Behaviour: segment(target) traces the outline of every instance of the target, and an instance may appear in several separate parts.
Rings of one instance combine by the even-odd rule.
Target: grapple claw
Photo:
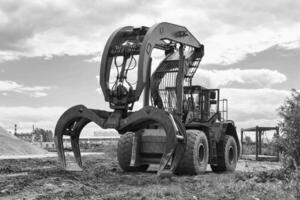
[[[57,148],[59,160],[61,162],[61,166],[67,170],[72,171],[80,171],[82,167],[82,163],[79,142],[80,133],[85,126],[92,121],[99,125],[103,129],[110,116],[116,116],[103,111],[92,110],[80,105],[79,106],[75,106],[66,111],[61,117],[58,122],[55,131],[55,140]],[[166,147],[161,159],[159,171],[165,170],[168,166],[173,171],[176,167],[184,152],[185,147],[185,143],[178,139],[178,137],[186,139],[185,130],[178,119],[171,114],[167,112],[153,107],[147,106],[138,111],[129,114],[128,117],[120,120],[120,124],[116,128],[120,133],[124,133],[128,131],[136,131],[147,125],[149,121],[158,123],[162,126],[166,134]],[[66,159],[63,143],[63,137],[68,135],[71,139],[71,145],[75,160],[71,161]]]
[[[107,112],[98,110],[93,110],[89,109],[82,105],[78,105],[71,108],[64,112],[58,121],[55,130],[55,141],[57,149],[58,154],[58,158],[60,162],[62,167],[70,171],[80,171],[82,167],[82,163],[80,150],[79,141],[80,134],[82,130],[88,123],[92,121],[99,125],[99,126],[103,126],[105,120],[102,118],[107,116]],[[66,160],[65,152],[63,142],[64,136],[69,136],[71,139],[71,145],[76,164],[72,161]]]

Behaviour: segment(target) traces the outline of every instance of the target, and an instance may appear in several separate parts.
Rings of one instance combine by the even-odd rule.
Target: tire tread
[[[132,132],[128,132],[121,136],[118,142],[117,153],[117,158],[120,166],[122,170],[126,172],[141,171],[146,171],[149,166],[149,165],[134,166],[130,166],[131,157],[132,151],[132,142],[134,135],[134,133]]]

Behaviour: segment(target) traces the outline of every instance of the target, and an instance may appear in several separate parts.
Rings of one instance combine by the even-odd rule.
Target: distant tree
[[[248,145],[252,143],[253,143],[253,142],[250,136],[246,136],[245,139],[245,143]]]
[[[37,133],[34,131],[32,137],[33,137],[32,141],[33,139],[33,142],[41,142],[42,140],[42,135]]]
[[[285,157],[287,158],[291,158],[295,167],[300,166],[300,93],[294,89],[292,89],[291,96],[286,99],[284,103],[280,108],[279,110],[279,114],[283,120],[281,121],[279,125],[281,129],[282,133],[282,134],[279,138],[278,142],[280,149]]]
[[[40,128],[36,128],[36,130],[35,128],[33,132],[34,140],[34,141],[39,142],[49,142],[53,141],[53,134],[51,130],[47,130]]]

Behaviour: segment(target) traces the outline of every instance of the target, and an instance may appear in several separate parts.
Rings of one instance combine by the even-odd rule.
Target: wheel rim
[[[232,146],[230,146],[229,150],[228,154],[229,152],[229,163],[232,164],[234,163],[234,150]]]
[[[204,161],[205,155],[205,150],[203,144],[200,144],[198,152],[199,163],[202,163]]]

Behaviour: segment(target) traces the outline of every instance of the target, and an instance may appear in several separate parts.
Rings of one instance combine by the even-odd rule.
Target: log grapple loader
[[[100,85],[105,99],[113,111],[90,109],[82,105],[72,107],[63,113],[57,123],[55,130],[55,141],[61,166],[67,170],[73,170],[66,160],[63,137],[68,135],[71,139],[71,145],[77,165],[81,169],[82,163],[79,142],[80,133],[88,123],[93,122],[104,129],[111,128],[116,129],[121,136],[118,142],[117,156],[120,167],[125,171],[145,171],[150,164],[159,164],[158,174],[166,173],[185,174],[198,174],[204,172],[209,164],[214,172],[234,171],[239,157],[240,147],[234,122],[227,119],[227,105],[225,100],[220,100],[220,89],[208,89],[201,86],[192,84],[193,78],[204,54],[204,47],[185,27],[164,22],[156,24],[151,27],[138,27],[126,26],[115,31],[108,39],[102,55],[100,70]],[[153,50],[162,52],[161,61],[157,66],[152,66],[152,54]],[[142,108],[134,111],[134,104],[140,105],[139,99],[143,94]]]

